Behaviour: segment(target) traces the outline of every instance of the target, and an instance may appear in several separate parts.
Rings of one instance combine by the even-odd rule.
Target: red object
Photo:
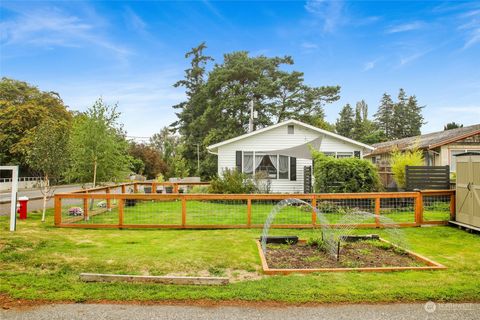
[[[19,219],[23,220],[26,219],[27,219],[27,210],[28,198],[26,197],[21,197],[18,199],[19,205],[18,211],[19,215]]]

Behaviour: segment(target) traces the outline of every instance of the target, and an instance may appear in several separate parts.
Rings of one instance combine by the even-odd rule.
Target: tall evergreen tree
[[[339,118],[337,120],[335,125],[336,131],[339,134],[345,137],[352,138],[353,138],[354,118],[353,110],[351,106],[347,103],[342,109],[339,114]]]
[[[386,93],[384,93],[380,102],[380,105],[376,114],[374,115],[376,124],[379,128],[384,134],[387,139],[392,139],[394,135],[393,134],[393,127],[394,107],[394,103],[390,95]]]

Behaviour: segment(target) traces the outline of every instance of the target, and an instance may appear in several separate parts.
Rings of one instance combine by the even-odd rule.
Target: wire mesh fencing
[[[322,225],[330,225],[337,228],[351,221],[350,217],[361,216],[361,227],[381,227],[396,224],[403,226],[446,223],[454,213],[454,190],[426,192],[342,194],[240,194],[232,195],[193,193],[163,193],[164,186],[157,186],[146,183],[114,186],[94,189],[79,193],[59,194],[55,195],[55,225],[60,226],[79,227],[164,228],[261,228],[276,205],[286,199],[293,198],[301,200],[283,208],[272,222],[272,228],[310,228]]]

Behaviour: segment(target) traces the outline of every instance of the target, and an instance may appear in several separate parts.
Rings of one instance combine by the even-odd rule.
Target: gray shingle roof
[[[404,150],[412,147],[415,145],[421,149],[427,149],[448,143],[469,135],[471,134],[480,133],[480,124],[478,124],[444,131],[435,132],[427,134],[390,141],[374,144],[375,150],[370,155],[380,154],[382,153],[391,152],[394,148],[398,148],[400,150]]]

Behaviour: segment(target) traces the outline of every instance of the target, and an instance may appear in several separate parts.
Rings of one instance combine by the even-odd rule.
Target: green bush
[[[193,194],[202,194],[209,193],[210,189],[209,190],[209,186],[197,185],[195,186],[193,186],[188,192],[188,193]]]
[[[341,193],[368,192],[378,191],[381,187],[378,169],[370,162],[366,160],[355,158],[346,158],[338,159],[324,155],[323,153],[313,150],[312,153],[314,161],[314,173],[315,183],[314,187],[316,192]]]
[[[218,176],[213,179],[210,186],[209,191],[210,193],[227,194],[250,194],[256,192],[256,187],[252,180],[245,174],[240,172],[236,170],[225,169],[222,176]]]
[[[393,173],[395,182],[399,188],[405,188],[406,184],[406,166],[420,166],[424,165],[423,155],[422,151],[415,148],[416,149],[408,150],[402,152],[397,149],[392,152],[390,161],[391,169]]]

